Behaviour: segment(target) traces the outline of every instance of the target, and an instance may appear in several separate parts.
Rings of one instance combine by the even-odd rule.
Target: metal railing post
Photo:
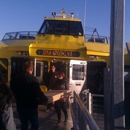
[[[72,117],[74,124],[74,130],[90,130],[88,129],[93,130],[99,130],[98,126],[97,125],[93,119],[93,118],[88,111],[86,107],[80,98],[79,95],[76,94],[76,92],[74,92],[74,103],[73,101],[74,107],[74,111],[75,112],[71,111]],[[91,94],[89,94],[89,100],[91,100]],[[90,102],[89,104],[91,105]],[[75,117],[74,115],[75,113]]]
[[[91,93],[87,93],[87,108],[90,114],[92,113],[92,97]]]
[[[82,115],[81,114],[83,113],[80,112],[79,103],[78,106],[78,121],[80,130],[82,130]]]
[[[78,109],[78,104],[76,100],[76,96],[75,96],[76,94],[75,90],[73,96],[74,94],[74,107],[77,112],[76,113],[76,119],[78,126],[79,124],[79,116],[78,111],[79,107]]]
[[[78,118],[77,109],[78,111],[77,104],[75,96],[75,92],[73,90],[73,108],[72,105],[72,101],[70,104],[70,108],[73,121],[73,129],[75,130],[79,130]],[[75,112],[76,110],[76,114]],[[72,109],[73,109],[73,110],[72,111]]]

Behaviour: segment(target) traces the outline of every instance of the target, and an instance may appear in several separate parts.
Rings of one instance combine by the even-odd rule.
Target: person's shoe
[[[65,125],[67,122],[67,120],[64,120]]]
[[[60,125],[60,121],[59,119],[57,125]]]
[[[64,123],[67,123],[67,119],[69,118],[65,118]]]

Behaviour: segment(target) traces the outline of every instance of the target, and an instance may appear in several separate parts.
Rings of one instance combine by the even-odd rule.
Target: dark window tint
[[[83,30],[81,22],[73,21],[68,21],[52,20],[45,20],[42,25],[38,33],[39,34],[49,34],[64,35],[68,35],[79,36],[83,36]]]
[[[40,73],[41,69],[40,71],[41,64],[40,63],[36,63],[36,77],[39,76],[40,76]]]

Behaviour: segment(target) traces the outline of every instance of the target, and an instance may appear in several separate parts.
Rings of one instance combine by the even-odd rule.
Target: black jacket
[[[48,90],[51,89],[53,90],[54,88],[54,86],[57,80],[58,74],[59,73],[50,71],[48,74],[46,82],[46,87],[47,85]]]
[[[45,102],[47,102],[48,99],[41,90],[37,78],[32,75],[31,74],[27,72],[24,72],[20,74],[15,77],[13,84],[12,90],[14,93],[16,101],[17,107],[31,109],[37,109],[38,107],[38,101],[39,99]]]
[[[62,78],[64,79],[57,79],[57,80],[54,86],[54,90],[68,90],[69,88],[69,84],[67,78]]]

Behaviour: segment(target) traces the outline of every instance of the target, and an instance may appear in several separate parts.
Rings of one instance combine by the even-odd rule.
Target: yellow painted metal
[[[44,85],[40,85],[40,88],[42,92],[47,92],[48,90],[46,86]]]
[[[87,55],[100,56],[109,56],[109,53],[107,52],[101,52],[99,51],[100,52],[97,51],[92,50],[94,51],[88,51],[87,49],[87,53],[86,51]]]
[[[86,57],[86,47],[83,46],[83,45],[67,44],[68,43],[64,44],[63,43],[57,44],[59,43],[55,44],[47,44],[43,43],[45,44],[31,44],[29,47],[29,55],[35,57],[41,57],[45,58],[46,57],[51,58],[55,58],[70,59],[84,59],[85,61]],[[63,50],[68,51],[75,51],[80,53],[80,56],[79,57],[75,57],[59,56],[55,56],[41,55],[37,55],[36,52],[38,50],[58,50],[65,51]]]
[[[5,66],[5,64],[1,61],[0,60],[0,65],[5,69],[7,70],[7,66]]]
[[[15,39],[14,40],[12,39],[10,40],[5,40],[1,41],[5,44],[7,44],[7,45],[12,47],[15,46],[19,47],[19,46],[23,47],[21,46],[25,47],[23,46],[28,46],[32,43],[36,41],[35,40],[25,39],[26,40],[21,39],[17,39],[19,40]]]
[[[9,46],[8,49],[9,51],[13,51],[17,52],[22,51],[29,51],[29,46]]]
[[[57,43],[61,44],[62,42],[62,46],[63,45],[67,43],[71,43],[70,44],[74,43],[76,46],[76,44],[79,45],[79,44],[83,45],[84,39],[84,37],[82,36],[74,37],[76,36],[64,35],[55,35],[45,34],[44,36],[40,34],[39,33],[36,37],[36,43],[40,43],[41,45],[41,43],[45,44],[46,43],[50,43],[54,44]]]
[[[12,56],[19,56],[18,52],[15,50],[10,50],[10,47],[6,46],[8,47],[4,47],[0,48],[0,58],[5,58],[9,60],[11,57]]]
[[[75,18],[59,18],[49,17],[51,18],[47,17],[43,20],[55,20],[68,21],[74,21],[81,22],[81,19]]]
[[[0,48],[5,47],[7,47],[6,43],[5,45],[1,40],[0,43]]]
[[[130,57],[128,53],[126,54],[124,54],[124,65],[130,65]]]
[[[110,46],[111,45],[102,43],[88,42],[84,42],[84,45],[87,49],[87,53],[86,51],[87,55],[91,55],[102,56],[109,56],[110,52]]]

